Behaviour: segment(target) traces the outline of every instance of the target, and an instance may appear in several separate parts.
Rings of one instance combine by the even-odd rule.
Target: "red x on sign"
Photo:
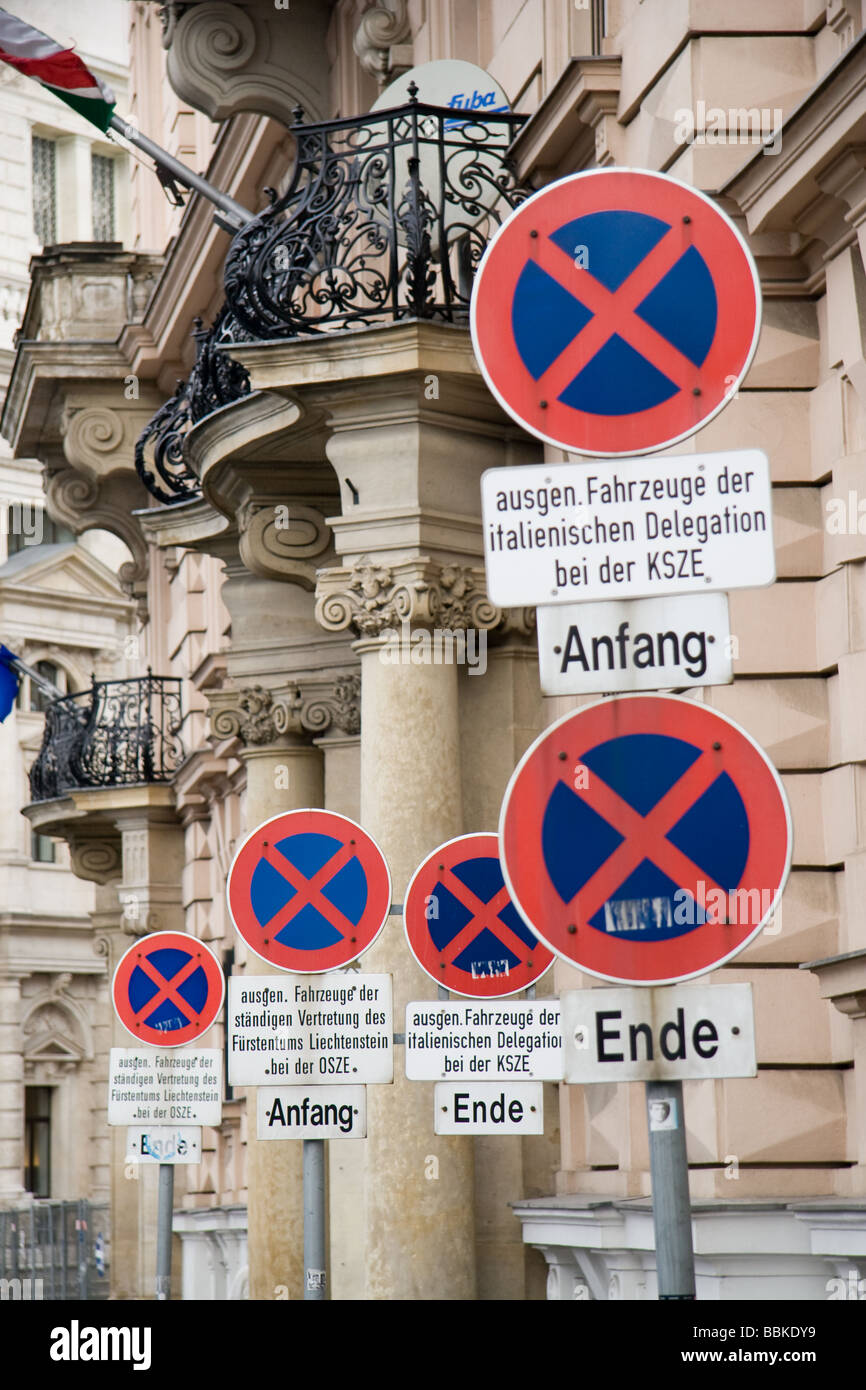
[[[385,859],[375,842],[360,826],[346,817],[320,809],[303,809],[277,816],[257,827],[240,845],[228,875],[227,894],[230,913],[240,935],[257,955],[279,968],[302,973],[320,973],[348,964],[364,952],[379,934],[390,911],[390,877]]]
[[[127,950],[119,962],[113,979],[112,994],[115,1010],[120,1021],[139,1043],[163,1048],[174,1047],[199,1040],[220,1015],[225,991],[224,974],[219,960],[204,943],[184,933],[160,932],[142,938]]]
[[[791,821],[779,776],[761,749],[739,726],[705,705],[674,697],[630,696],[589,705],[554,724],[529,749],[512,776],[503,801],[499,840],[505,880],[522,915],[550,948],[582,970],[612,981],[646,985],[673,983],[705,973],[737,954],[754,938],[774,912],[791,866]]]
[[[550,185],[517,207],[490,241],[474,281],[471,314],[473,345],[485,379],[500,403],[524,428],[559,447],[582,454],[610,456],[651,452],[688,437],[714,416],[734,394],[754,355],[760,327],[760,286],[752,257],[735,226],[706,195],[663,174],[612,168],[576,174]]]
[[[437,984],[469,997],[498,997],[513,994],[533,983],[549,968],[553,958],[517,912],[504,883],[495,833],[480,833],[459,837],[440,846],[419,867],[408,886],[404,908],[404,923],[408,944],[419,965]]]

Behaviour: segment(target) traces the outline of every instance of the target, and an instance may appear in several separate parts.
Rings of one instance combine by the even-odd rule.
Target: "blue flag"
[[[10,661],[18,662],[18,658],[4,645],[0,643],[0,722],[5,721],[14,706],[19,686],[19,677],[9,664]]]

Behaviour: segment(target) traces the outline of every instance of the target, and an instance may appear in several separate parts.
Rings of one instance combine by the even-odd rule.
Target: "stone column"
[[[301,731],[293,732],[292,700],[275,702],[273,692],[252,686],[237,693],[231,706],[224,703],[211,715],[214,732],[222,738],[235,733],[242,742],[241,756],[247,772],[244,837],[267,819],[292,810],[323,805],[322,755]],[[247,1103],[247,1134],[248,1236],[251,1299],[303,1298],[303,1215],[302,1144],[297,1141],[257,1141],[256,1132],[255,1088],[249,1088]],[[285,974],[249,952],[246,973],[256,976]]]
[[[24,1094],[21,1022],[21,979],[25,977],[19,972],[0,966],[0,1203],[9,1206],[19,1204],[24,1194],[23,1178],[24,1158],[23,1146],[24,1130]]]
[[[380,845],[391,868],[394,900],[402,903],[408,880],[422,859],[440,843],[462,832],[457,681],[455,660],[435,662],[431,629],[455,632],[492,626],[500,617],[484,594],[481,570],[456,565],[440,566],[425,558],[389,566],[360,563],[353,568],[321,572],[316,616],[329,631],[356,629],[362,664],[361,823]],[[394,1085],[369,1087],[365,1229],[366,1298],[386,1300],[474,1299],[476,1295],[472,1144],[468,1140],[433,1136],[433,1085],[406,1081],[401,1049],[397,1048]],[[415,964],[406,945],[401,917],[392,916],[374,946],[363,957],[363,968],[393,975],[395,1031],[402,1032],[405,1006],[412,999],[436,999],[436,987]]]

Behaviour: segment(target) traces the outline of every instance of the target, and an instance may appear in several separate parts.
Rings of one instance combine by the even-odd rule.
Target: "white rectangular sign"
[[[137,1049],[115,1048],[110,1049],[110,1069],[108,1093],[108,1125],[172,1126],[177,1124],[218,1126],[221,1122],[222,1082],[222,1058],[220,1049],[179,1048],[168,1050],[143,1047]]]
[[[700,986],[686,984],[662,988],[624,987],[565,991],[562,996],[562,1023],[565,1042],[565,1081],[572,1083],[666,1080],[756,1076],[757,1072],[751,984]]]
[[[770,476],[767,456],[757,449],[732,452],[632,458],[554,465],[524,465],[485,471],[481,485],[487,589],[492,603],[505,607],[658,596],[765,586],[775,579]]]
[[[366,1134],[366,1087],[362,1085],[353,1087],[312,1085],[304,1087],[280,1087],[260,1086],[257,1091],[257,1139],[321,1139],[364,1138]]]
[[[411,1080],[562,1080],[563,1071],[559,1000],[523,1001],[495,1000],[408,1003],[406,1010],[405,1053],[406,1077]]]
[[[352,972],[335,972],[321,975],[237,976],[229,978],[227,1023],[230,1085],[273,1085],[278,1081],[308,1085],[386,1083],[393,1081],[392,976]]]
[[[147,1130],[140,1127],[130,1127],[127,1132],[126,1161],[147,1163],[196,1164],[201,1162],[201,1127],[175,1127],[163,1125]]]
[[[558,695],[664,689],[730,683],[733,679],[727,594],[710,593],[618,602],[539,606],[537,610],[539,664],[542,691],[548,695]]]
[[[543,1134],[543,1086],[541,1082],[525,1082],[497,1084],[489,1082],[477,1083],[439,1082],[434,1089],[434,1133],[444,1135]]]

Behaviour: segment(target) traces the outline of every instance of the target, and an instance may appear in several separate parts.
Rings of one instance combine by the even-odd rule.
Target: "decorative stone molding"
[[[390,566],[379,565],[364,556],[350,569],[320,570],[317,588],[316,619],[327,631],[338,632],[353,627],[361,638],[378,638],[400,629],[405,622],[415,627],[439,628],[457,631],[473,628],[490,631],[502,621],[502,610],[495,607],[486,596],[484,568],[451,564],[442,566],[425,557]]]
[[[77,878],[104,884],[121,877],[120,841],[95,839],[69,840],[72,870]]]
[[[146,542],[132,511],[143,505],[147,496],[134,474],[118,472],[109,477],[99,478],[73,467],[59,468],[44,467],[44,484],[47,510],[52,517],[78,535],[89,529],[100,528],[115,534],[126,544],[134,558],[120,566],[117,577],[124,591],[137,600],[141,617],[146,616],[148,561]],[[91,421],[90,430],[106,439],[111,428],[110,421]],[[86,428],[83,423],[79,428],[79,439]]]
[[[209,712],[213,734],[217,739],[238,738],[248,747],[259,747],[280,742],[290,737],[318,737],[334,730],[353,737],[360,732],[360,676],[355,673],[343,673],[336,677],[291,683],[282,690],[266,689],[259,685],[240,690],[215,692]]]
[[[238,515],[240,557],[247,569],[261,577],[292,582],[311,592],[315,589],[317,568],[312,559],[325,553],[332,544],[332,531],[327,525],[323,514],[316,508],[276,498],[265,501],[260,496],[243,506]]]
[[[290,126],[293,108],[300,103],[316,120],[324,117],[328,86],[326,37],[331,8],[315,0],[291,0],[290,6],[243,6],[222,0],[210,0],[200,4],[170,4],[163,7],[163,46],[168,50],[167,73],[176,94],[215,121],[223,121],[243,110],[268,115]]]
[[[408,0],[379,0],[362,15],[353,38],[353,47],[362,67],[376,79],[380,87],[384,86],[388,79],[411,66],[411,50],[397,54],[393,51],[397,45],[406,45],[411,39],[411,28],[408,12]]]
[[[221,739],[237,737],[246,745],[259,746],[274,743],[278,736],[274,715],[274,692],[259,685],[236,691],[219,692],[227,702],[215,707],[211,705],[209,712],[214,735]]]
[[[296,683],[290,686],[288,692],[277,700],[274,711],[274,722],[279,733],[304,733],[320,736],[337,729],[345,735],[356,736],[361,732],[361,680],[358,674],[347,674],[326,685],[304,685],[303,689]]]
[[[70,973],[65,972],[58,975],[50,987],[31,1000],[22,1022],[25,1061],[78,1064],[82,1059],[92,1060],[94,1055],[92,1031],[81,1006],[67,990],[73,979]]]

